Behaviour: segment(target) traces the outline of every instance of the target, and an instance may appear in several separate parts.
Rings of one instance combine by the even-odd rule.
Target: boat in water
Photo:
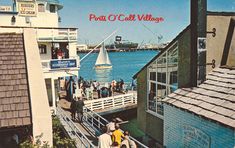
[[[120,36],[116,36],[115,38],[115,42],[111,44],[105,46],[106,49],[111,50],[115,49],[116,50],[121,50],[136,49],[138,47],[138,43],[134,43],[126,40],[122,40],[122,37]]]
[[[100,48],[100,49],[95,65],[95,69],[108,69],[112,68],[112,65],[110,60],[109,57],[108,53],[104,45]]]

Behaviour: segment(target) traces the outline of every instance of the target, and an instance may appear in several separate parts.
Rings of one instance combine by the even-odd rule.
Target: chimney
[[[194,87],[206,80],[206,36],[207,14],[206,16],[207,8],[207,0],[191,0],[191,48],[191,71],[190,69],[191,77],[191,86]]]

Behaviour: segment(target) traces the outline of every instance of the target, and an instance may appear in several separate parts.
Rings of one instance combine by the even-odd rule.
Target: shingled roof
[[[176,90],[175,92],[166,97],[163,101],[165,103],[188,111],[211,120],[233,128],[235,128],[235,69],[223,68],[217,68],[207,75],[207,80],[202,84],[197,87],[191,88],[184,88]]]
[[[27,77],[26,62],[24,49],[23,42],[23,34],[9,33],[0,33],[0,128],[7,127],[15,127],[19,126],[30,125],[31,123],[30,103]]]

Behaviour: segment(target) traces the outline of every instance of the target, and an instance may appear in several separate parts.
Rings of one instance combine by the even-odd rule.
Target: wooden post
[[[198,43],[199,38],[205,38],[206,36],[206,20],[207,0],[199,0],[201,1],[195,0],[191,0],[191,45],[191,53],[190,62],[191,67],[190,71],[191,79],[191,87],[193,87],[197,86],[198,80],[202,83],[205,79],[206,71],[206,51],[199,50]]]

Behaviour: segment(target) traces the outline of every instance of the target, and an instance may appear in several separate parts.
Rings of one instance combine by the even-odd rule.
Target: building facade
[[[183,70],[183,68],[187,66],[190,60],[186,58],[177,58],[180,57],[186,57],[191,53],[187,51],[189,51],[190,47],[190,25],[184,30],[170,43],[168,45],[165,49],[154,58],[133,77],[137,79],[137,84],[138,88],[137,90],[138,94],[137,99],[138,97],[137,118],[138,126],[149,136],[155,139],[159,144],[163,144],[163,119],[164,115],[163,108],[162,99],[182,85],[186,85],[189,80],[189,72]],[[180,77],[179,74],[184,74],[184,77]]]
[[[224,17],[223,18],[219,12],[218,20],[224,19],[223,20],[220,27],[216,26],[216,30],[224,26],[226,31],[216,32],[222,36],[216,39],[219,43],[212,42],[218,46],[208,50],[208,57],[212,58],[217,63],[215,67],[219,67],[212,70],[212,72],[208,73],[205,81],[196,87],[182,88],[169,95],[163,100],[164,104],[164,146],[171,148],[172,147],[181,147],[206,148],[210,147],[233,148],[235,147],[235,99],[235,68],[234,43],[235,31],[234,33],[235,25],[235,21],[234,17],[228,17],[228,14],[222,13]],[[219,52],[212,53],[212,50]],[[209,13],[214,15],[217,13]],[[211,24],[213,26],[217,25]]]
[[[1,138],[0,147],[7,147],[11,144],[14,144],[10,147],[14,147],[23,141],[31,136],[35,137],[43,134],[42,141],[47,141],[52,147],[52,121],[51,116],[43,74],[40,59],[38,52],[37,42],[35,37],[32,37],[33,30],[27,29],[22,33],[0,33],[0,54],[1,52],[0,61],[0,71],[1,75],[0,82],[1,89],[0,90],[1,95],[0,96],[1,101],[0,106],[1,113],[0,122],[0,136]]]
[[[73,78],[77,78],[80,65],[80,61],[79,56],[77,56],[76,48],[77,42],[77,28],[65,28],[59,27],[59,22],[62,20],[59,16],[59,12],[63,7],[58,0],[32,0],[25,2],[18,0],[13,3],[13,7],[9,6],[11,11],[0,11],[0,19],[4,21],[0,21],[0,32],[12,32],[23,33],[24,28],[31,28],[34,30],[33,35],[37,41],[40,58],[46,84],[49,104],[53,112],[55,112],[56,105],[61,89],[65,90],[64,86],[60,86],[59,80],[63,79],[64,82],[66,77],[72,76]],[[76,95],[78,95],[78,91],[76,91]]]
[[[189,26],[184,30],[174,39],[166,47],[137,73],[133,78],[137,78],[138,89],[138,98],[137,119],[138,125],[146,134],[154,139],[161,145],[163,145],[164,139],[164,131],[163,127],[164,121],[164,109],[162,101],[165,97],[173,92],[179,88],[190,87],[191,76],[190,72],[191,62],[191,45],[190,34],[191,30]],[[227,36],[231,31],[228,30],[232,24],[235,14],[233,13],[229,13],[207,12],[207,30],[213,32],[215,27],[215,37],[212,33],[208,33],[206,38],[207,42],[206,51],[207,49],[207,65],[206,67],[208,72],[217,67],[221,64],[221,60],[227,58],[231,59],[227,62],[233,62],[235,56],[234,55],[234,44]],[[231,45],[229,47],[225,44],[230,41]],[[226,56],[227,51],[231,51]]]
[[[13,131],[19,127],[28,127],[22,129],[27,130],[29,134],[35,137],[43,133],[42,141],[47,141],[52,147],[52,127],[51,112],[56,113],[56,102],[59,96],[58,94],[61,90],[65,91],[59,80],[63,79],[65,82],[65,77],[72,77],[73,79],[77,78],[80,65],[80,60],[76,53],[77,35],[77,28],[63,28],[58,25],[61,20],[59,16],[59,12],[63,7],[58,0],[26,0],[28,1],[15,0],[11,6],[1,6],[0,13],[0,33],[20,34],[22,37],[22,52],[18,54],[14,50],[9,54],[20,60],[22,54],[26,60],[24,67],[26,67],[27,72],[25,77],[27,78],[28,85],[23,88],[28,87],[29,91],[28,102],[28,106],[21,103],[21,98],[17,96],[12,96],[17,102],[16,108],[20,108],[19,112],[24,108],[29,110],[29,112],[18,113],[12,114],[12,112],[8,113],[7,110],[14,110],[14,106],[2,103],[0,106],[2,116],[1,121],[0,131],[5,130],[5,127],[10,127],[13,123]],[[12,38],[12,46],[8,45],[11,47],[19,42],[14,39],[14,34]],[[1,65],[1,73],[7,74],[4,66]],[[5,64],[4,57],[0,60],[0,64]],[[8,99],[8,94],[7,96],[4,91],[3,99]],[[14,71],[13,64],[10,68],[6,67],[11,71]],[[16,84],[10,81],[11,83],[17,85],[14,87],[24,87],[18,84]],[[17,118],[10,121],[5,120],[12,117]],[[5,40],[0,40],[4,42],[0,45],[5,47]],[[13,63],[17,65],[21,63],[21,61],[16,61],[20,63]],[[7,84],[3,90],[9,86]],[[28,119],[24,119],[27,114]],[[2,54],[3,48],[0,48]],[[13,89],[13,94],[15,93],[15,89]],[[75,95],[79,92],[76,90]],[[27,99],[25,95],[23,99]],[[8,62],[14,64],[10,61]]]
[[[217,68],[207,75],[207,80],[196,88],[185,88],[179,89],[165,98],[163,101],[165,102],[164,107],[164,146],[171,148],[179,147],[202,148],[233,148],[235,145],[235,116],[234,118],[235,112],[234,107],[235,93],[234,89],[235,79],[235,70],[228,68]]]

